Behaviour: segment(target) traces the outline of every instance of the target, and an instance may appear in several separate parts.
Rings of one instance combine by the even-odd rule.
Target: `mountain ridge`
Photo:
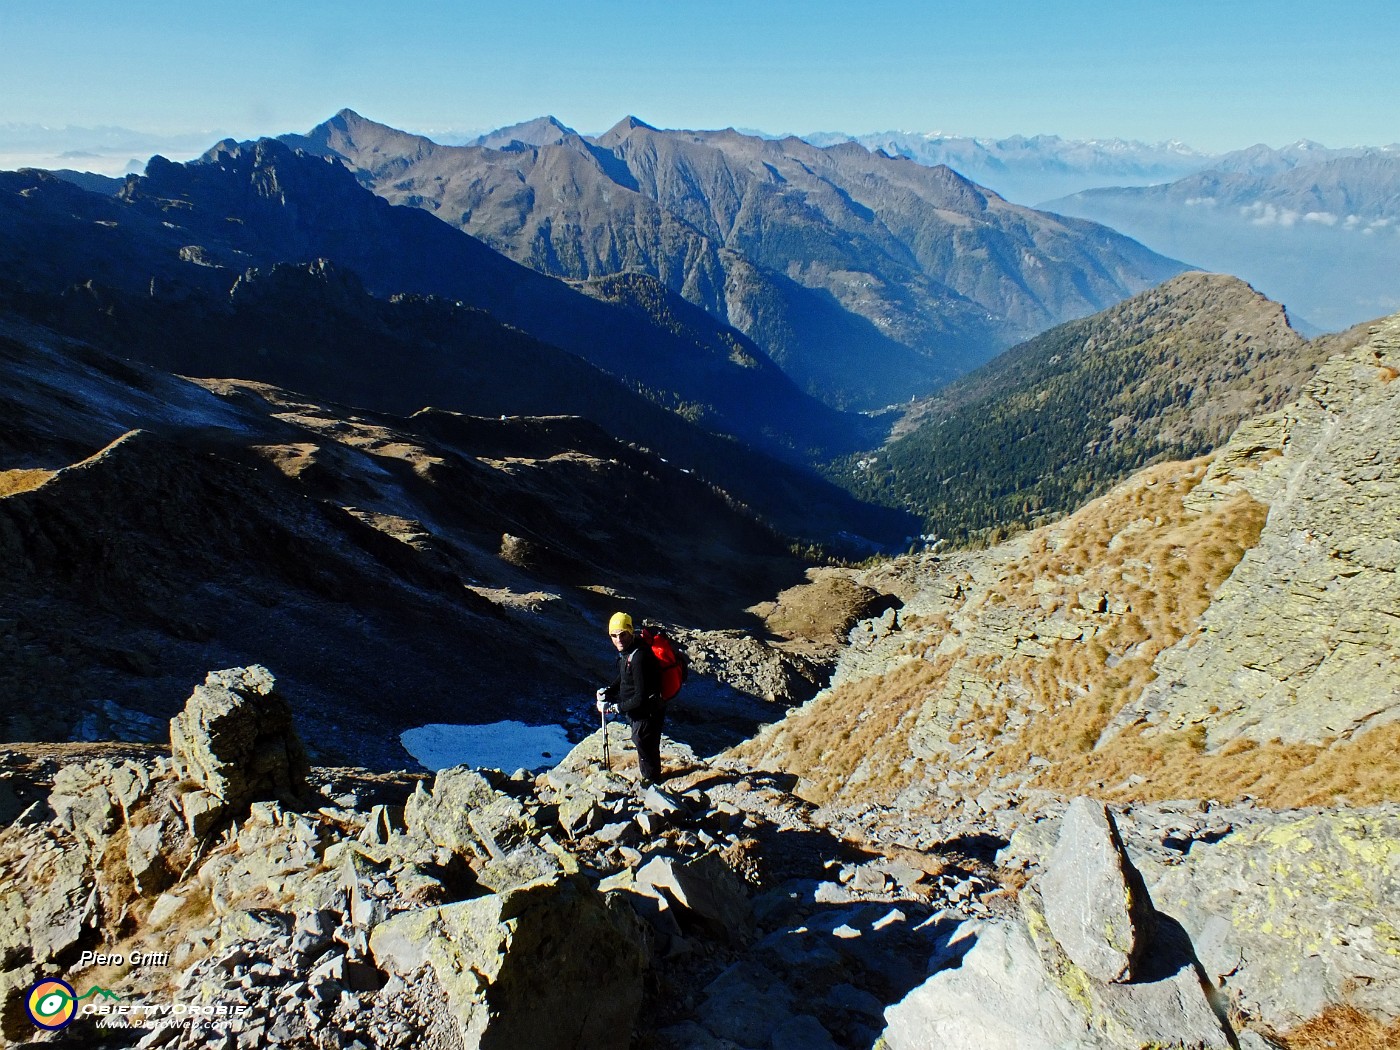
[[[155,288],[198,334],[196,311],[179,304],[180,296],[225,296],[254,262],[267,269],[283,258],[334,258],[382,295],[416,289],[477,305],[614,373],[614,382],[641,384],[668,408],[683,410],[717,430],[731,429],[793,463],[821,454],[824,441],[848,441],[871,422],[837,414],[800,394],[755,346],[639,277],[625,295],[584,287],[571,289],[502,258],[483,245],[412,209],[395,210],[359,187],[348,173],[271,143],[261,149],[225,148],[223,164],[176,165],[156,160],[145,178],[131,179],[118,198],[92,195],[39,172],[0,175],[0,206],[10,218],[0,236],[9,249],[2,270],[16,285],[53,297],[89,280],[108,285],[139,312],[165,308],[139,302]],[[731,457],[708,454],[711,467]],[[681,434],[668,424],[671,443]],[[633,427],[633,440],[647,436]]]
[[[669,132],[629,117],[598,138],[504,153],[472,147],[424,147],[409,138],[398,139],[399,154],[391,158],[370,144],[394,137],[384,126],[340,116],[292,143],[320,142],[387,198],[427,209],[532,267],[573,280],[638,268],[748,334],[808,390],[867,408],[902,399],[983,359],[1012,331],[1026,331],[1066,312],[1089,311],[1167,275],[1176,267],[1104,229],[1044,216],[989,196],[955,174],[873,155],[859,146],[823,151],[795,139],[760,140],[734,132]],[[958,261],[960,251],[981,252],[995,277]],[[824,314],[823,322],[795,333],[793,318]]]

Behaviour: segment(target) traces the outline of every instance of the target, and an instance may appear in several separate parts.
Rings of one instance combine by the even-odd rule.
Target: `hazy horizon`
[[[399,3],[311,0],[295,5],[249,0],[233,10],[142,0],[118,6],[77,0],[60,7],[0,7],[0,95],[7,124],[134,129],[149,137],[250,137],[305,131],[345,106],[392,127],[446,135],[483,132],[549,114],[585,133],[603,130],[630,113],[664,129],[754,128],[772,134],[934,132],[992,139],[1040,133],[1075,140],[1178,141],[1212,155],[1264,142],[1275,147],[1306,139],[1335,148],[1400,141],[1396,120],[1375,101],[1390,96],[1400,80],[1392,55],[1400,38],[1400,7],[1380,0],[1353,0],[1325,10],[1294,0],[1185,0],[1166,9],[1101,0],[1064,4],[1009,0],[976,6],[873,0],[852,17],[850,6],[827,0],[778,0],[762,5],[725,0],[660,7],[622,0],[570,7],[529,0],[506,9],[427,0]]]

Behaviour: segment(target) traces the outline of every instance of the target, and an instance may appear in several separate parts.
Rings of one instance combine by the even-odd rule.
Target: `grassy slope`
[[[1268,806],[1314,805],[1345,799],[1355,805],[1400,798],[1400,771],[1392,760],[1400,741],[1400,725],[1390,724],[1333,747],[1237,742],[1213,754],[1204,753],[1204,733],[1161,734],[1147,739],[1131,728],[1094,751],[1104,726],[1150,682],[1155,655],[1190,632],[1216,590],[1259,536],[1267,509],[1243,494],[1198,515],[1183,510],[1183,499],[1205,474],[1207,459],[1151,467],[1054,527],[1040,529],[986,555],[1002,559],[988,584],[959,574],[957,558],[945,570],[960,590],[945,612],[905,622],[907,660],[885,674],[840,685],[743,746],[743,754],[759,763],[801,775],[808,795],[818,801],[886,801],[915,780],[938,781],[953,768],[974,778],[964,790],[972,796],[1001,775],[1022,774],[1026,784],[1120,801],[1207,797],[1229,802],[1249,794]],[[991,625],[1009,622],[1042,627],[1037,646],[1007,654],[988,644]],[[927,760],[909,761],[916,730],[927,740],[930,707],[942,739],[941,749]],[[1017,700],[983,703],[964,687],[969,678],[989,682]],[[1049,624],[1058,617],[1092,625],[1083,638],[1055,638]],[[1093,612],[1100,593],[1116,597],[1114,608]]]

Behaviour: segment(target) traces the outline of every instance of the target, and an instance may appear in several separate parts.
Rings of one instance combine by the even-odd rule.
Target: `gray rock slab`
[[[636,882],[639,888],[666,892],[681,906],[690,912],[718,926],[735,939],[743,939],[748,929],[749,909],[747,893],[742,882],[716,854],[709,853],[693,861],[687,862],[668,857],[655,857],[637,871]]]
[[[884,1043],[892,1050],[928,1050],[932,1047],[974,1047],[983,1050],[1089,1050],[1100,1045],[1093,1041],[1087,1019],[1080,1014],[1064,989],[1054,983],[1026,929],[1018,923],[1002,922],[980,927],[968,925],[960,936],[975,939],[958,967],[939,972],[885,1011]]]
[[[647,949],[637,920],[625,903],[608,901],[581,878],[566,878],[450,905],[402,913],[377,926],[370,937],[370,949],[377,966],[407,979],[426,962],[442,985],[465,1047],[529,1047],[544,1050],[614,1050],[619,1034],[632,1031],[641,1002]]]
[[[683,812],[676,799],[652,785],[644,790],[641,797],[642,804],[648,811],[662,817],[668,818],[673,817]]]
[[[1132,979],[1136,962],[1145,950],[1152,926],[1151,906],[1141,880],[1126,854],[1112,817],[1103,803],[1082,796],[1069,804],[1061,824],[1059,839],[1039,883],[1048,926],[1067,955],[1089,975],[1100,981],[1123,981]]]
[[[490,852],[481,841],[470,820],[473,812],[491,805],[499,797],[496,789],[474,769],[463,765],[439,770],[430,792],[420,783],[406,803],[404,818],[409,834],[467,857],[475,856],[488,857]]]
[[[531,834],[535,829],[533,823],[518,801],[506,795],[498,795],[488,803],[473,810],[468,815],[468,823],[491,857],[499,858],[530,840]]]
[[[1208,974],[1252,1015],[1283,1031],[1318,1013],[1330,1003],[1346,1002],[1390,1020],[1400,1016],[1400,806],[1390,804],[1375,807],[1233,815],[1235,827],[1230,835],[1214,843],[1197,842],[1181,862],[1162,869],[1150,886],[1155,904],[1185,927]]]
[[[1232,1040],[1210,1004],[1185,939],[1165,946],[1163,957],[1145,962],[1149,975],[1132,984],[1101,982],[1089,976],[1060,950],[1035,906],[1034,893],[1022,895],[1026,921],[999,920],[980,926],[966,923],[953,940],[975,939],[958,966],[940,971],[886,1012],[885,1040],[891,1050],[921,1050],[934,1046],[976,1047],[980,1050],[1135,1050],[1147,1046],[1166,1046],[1196,1050],[1228,1050]]]
[[[570,837],[578,838],[596,829],[602,821],[602,811],[599,798],[582,790],[563,798],[558,804],[558,816],[559,824]]]
[[[166,861],[166,853],[172,849],[177,841],[176,828],[170,828],[162,821],[129,828],[126,849],[126,860],[137,890],[143,896],[152,896],[167,887],[175,879]]]
[[[222,819],[227,809],[226,804],[211,792],[201,789],[197,789],[181,795],[181,809],[188,829],[195,838],[202,839],[212,831]]]
[[[509,852],[492,858],[483,865],[477,873],[477,879],[480,884],[498,893],[542,880],[554,879],[562,873],[563,868],[558,858],[533,842],[526,842]]]

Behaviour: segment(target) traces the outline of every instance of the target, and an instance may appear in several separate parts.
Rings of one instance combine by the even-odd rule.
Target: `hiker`
[[[618,611],[611,617],[608,625],[609,637],[618,653],[618,673],[613,683],[596,691],[598,712],[626,715],[631,727],[631,737],[638,754],[641,786],[649,786],[661,780],[660,745],[665,708],[661,693],[661,669],[650,648],[635,630],[631,616]]]

